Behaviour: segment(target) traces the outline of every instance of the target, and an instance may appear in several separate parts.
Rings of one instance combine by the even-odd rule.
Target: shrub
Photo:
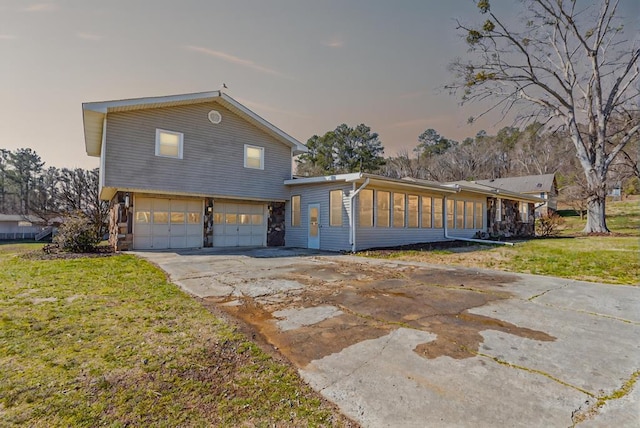
[[[93,252],[100,240],[96,235],[95,229],[88,219],[82,214],[67,216],[59,228],[57,235],[53,238],[53,242],[59,246],[62,250],[70,252],[84,253]]]
[[[557,235],[560,232],[559,227],[564,223],[564,219],[555,213],[545,213],[540,217],[536,219],[535,226],[536,235],[543,237],[548,237]]]

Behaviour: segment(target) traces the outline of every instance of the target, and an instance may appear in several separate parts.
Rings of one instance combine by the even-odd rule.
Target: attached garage
[[[221,202],[215,201],[213,208],[213,247],[220,247],[251,246],[266,246],[267,225],[266,216],[267,211],[265,203],[253,203]]]
[[[134,238],[133,245],[134,249],[166,249],[197,248],[202,246],[203,240],[203,223],[202,219],[203,207],[203,201],[196,199],[179,199],[136,197],[134,203],[135,216],[134,221]]]

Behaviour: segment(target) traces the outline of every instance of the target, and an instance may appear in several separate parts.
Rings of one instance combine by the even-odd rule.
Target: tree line
[[[109,203],[99,199],[99,169],[88,170],[80,168],[58,168],[53,166],[45,167],[45,163],[35,151],[29,148],[21,148],[13,151],[0,148],[0,213],[7,214],[34,215],[46,221],[63,216],[82,213],[95,227],[97,236],[102,236],[106,230],[105,222],[108,217]]]

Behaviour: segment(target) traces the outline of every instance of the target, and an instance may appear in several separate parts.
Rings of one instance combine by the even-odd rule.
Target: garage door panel
[[[266,234],[266,227],[264,221],[264,204],[246,203],[238,203],[232,202],[228,203],[214,202],[214,209],[213,246],[261,246],[265,244]]]
[[[136,198],[134,202],[134,248],[139,249],[191,248],[201,247],[203,240],[203,227],[201,223],[202,202],[197,200],[158,198]]]

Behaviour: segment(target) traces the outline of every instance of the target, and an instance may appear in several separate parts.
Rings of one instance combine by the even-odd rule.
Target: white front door
[[[320,224],[320,204],[309,204],[308,207],[308,248],[313,249],[320,249],[320,236],[319,232]]]

